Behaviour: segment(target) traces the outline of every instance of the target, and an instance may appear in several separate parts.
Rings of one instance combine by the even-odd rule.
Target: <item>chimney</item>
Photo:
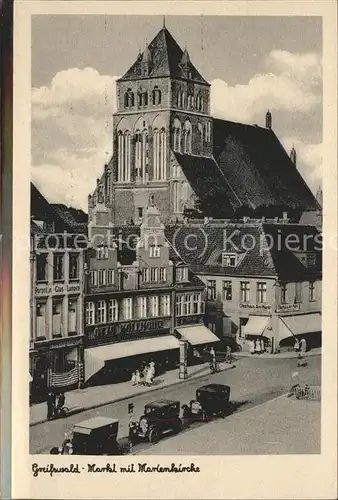
[[[297,158],[297,154],[295,149],[293,146],[290,153],[290,158],[295,167],[296,167]]]
[[[268,110],[266,114],[266,127],[267,129],[271,129],[272,127],[272,116],[270,110]]]

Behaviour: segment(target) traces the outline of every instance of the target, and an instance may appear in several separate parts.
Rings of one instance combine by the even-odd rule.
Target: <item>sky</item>
[[[163,25],[163,16],[92,16],[40,15],[32,17],[32,180],[51,203],[62,203],[87,211],[87,200],[112,153],[112,115],[115,110],[116,79],[127,71],[145,45],[151,41]],[[166,16],[166,26],[181,47],[187,47],[192,62],[211,85],[211,115],[217,118],[264,126],[266,109],[272,111],[273,129],[287,151],[294,146],[297,152],[297,168],[315,193],[322,179],[322,36],[321,19],[314,17],[286,17]]]

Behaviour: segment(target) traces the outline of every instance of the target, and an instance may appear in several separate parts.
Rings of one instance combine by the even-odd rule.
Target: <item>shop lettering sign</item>
[[[71,283],[73,284],[63,285],[65,284],[45,285],[47,284],[36,285],[35,290],[35,294],[41,296],[59,294],[63,294],[68,292],[72,292],[72,293],[76,292],[79,293],[80,291],[80,284],[78,283]]]
[[[167,322],[162,318],[155,319],[147,319],[143,320],[109,324],[100,326],[92,326],[86,327],[86,341],[90,343],[96,343],[107,338],[116,339],[134,334],[144,334],[165,328],[168,328]]]
[[[276,312],[288,312],[299,311],[300,309],[300,304],[281,304],[276,307]]]
[[[202,317],[201,315],[191,315],[193,316],[188,316],[178,317],[176,321],[177,326],[178,325],[193,324],[199,323],[201,321]]]
[[[254,309],[267,310],[271,310],[271,305],[267,304],[256,304],[244,303],[240,303],[239,306],[241,308]]]

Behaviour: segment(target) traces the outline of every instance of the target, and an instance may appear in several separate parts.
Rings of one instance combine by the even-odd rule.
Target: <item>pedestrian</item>
[[[134,387],[136,384],[136,372],[134,372],[132,373],[131,382]]]
[[[300,346],[298,338],[295,338],[294,349],[295,352],[298,353],[300,349]]]
[[[250,340],[249,349],[249,353],[250,351],[251,355],[255,354],[255,344],[254,340]]]
[[[135,375],[135,385],[138,385],[136,386],[140,385],[141,379],[140,375],[140,371],[138,370],[136,370]]]
[[[53,395],[50,391],[47,395],[46,401],[47,403],[47,419],[49,420],[53,417],[54,411]]]
[[[143,383],[146,384],[146,380],[147,376],[148,366],[145,364],[142,371],[143,379]]]
[[[303,337],[300,342],[300,350],[303,356],[305,353],[307,348],[306,341]]]
[[[215,370],[216,367],[216,354],[214,348],[215,347],[211,347],[210,352],[212,365]]]
[[[261,352],[264,353],[265,351],[265,346],[263,338],[261,338]]]
[[[152,371],[150,367],[150,365],[147,369],[146,374],[145,383],[147,386],[151,386],[152,384],[152,380],[153,376]]]
[[[151,361],[149,365],[149,367],[151,379],[153,382],[153,380],[155,376],[155,365],[154,361]]]
[[[53,417],[57,417],[57,396],[55,392],[52,392],[52,399]]]
[[[188,405],[184,404],[181,408],[181,419],[183,427],[188,427],[189,425],[190,409]]]
[[[231,363],[231,347],[228,345],[226,348],[226,357],[225,362],[227,363]]]
[[[259,339],[257,337],[255,344],[255,351],[257,354],[261,354],[261,343]]]

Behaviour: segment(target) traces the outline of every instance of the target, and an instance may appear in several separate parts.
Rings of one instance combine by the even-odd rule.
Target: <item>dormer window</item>
[[[107,246],[101,246],[97,248],[96,253],[96,258],[100,260],[103,259],[108,259],[108,257],[109,251]]]
[[[236,267],[238,262],[238,257],[236,253],[223,252],[222,255],[222,266],[225,267]]]
[[[183,282],[188,281],[188,268],[186,267],[176,268],[176,278],[177,282]]]
[[[316,264],[316,254],[314,253],[308,253],[306,256],[306,266],[309,267],[314,267]]]

